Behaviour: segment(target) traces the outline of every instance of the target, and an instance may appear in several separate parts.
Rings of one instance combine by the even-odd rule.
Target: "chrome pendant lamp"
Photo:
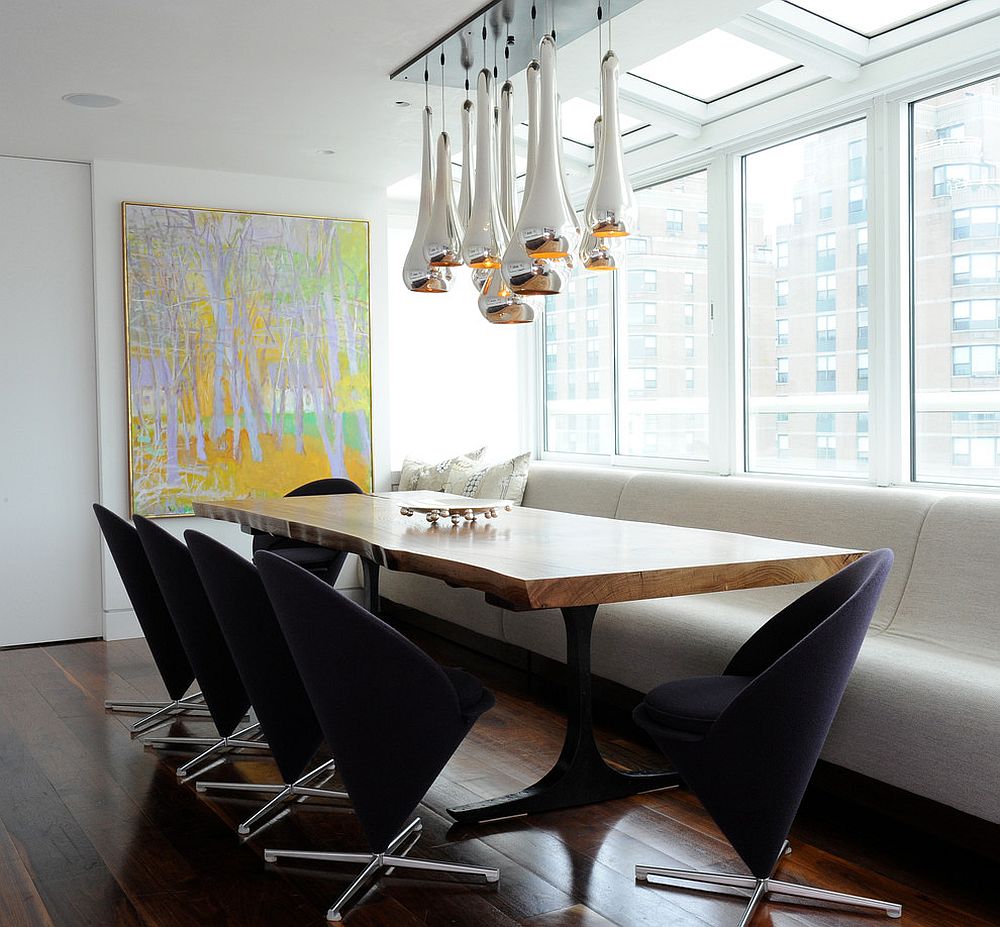
[[[413,240],[403,264],[402,278],[407,289],[413,292],[436,293],[449,292],[452,275],[448,268],[431,267],[424,255],[424,243],[432,209],[434,187],[432,153],[432,110],[426,105],[422,117],[423,132],[420,196],[417,221]]]
[[[451,172],[452,163],[450,138],[443,125],[437,143],[434,200],[425,236],[423,252],[425,258],[431,266],[444,267],[458,266],[462,264],[461,247],[464,230],[459,219],[454,194],[454,185]],[[441,52],[442,83],[442,113],[444,110],[444,76],[445,54]]]
[[[601,109],[603,125],[597,153],[594,179],[586,215],[586,223],[595,237],[625,237],[634,230],[637,212],[635,195],[625,171],[618,105],[619,63],[616,54],[610,50],[603,57],[601,64]]]
[[[529,299],[509,289],[499,268],[489,271],[488,281],[478,300],[478,307],[484,318],[492,324],[505,324],[528,323],[535,321],[536,308]]]
[[[588,226],[583,233],[580,248],[580,256],[583,268],[587,270],[609,270],[613,271],[617,269],[614,256],[610,250],[608,239],[594,237]],[[602,132],[602,117],[598,116],[594,123],[594,149],[596,154],[600,147]],[[584,215],[589,214],[592,208],[594,193],[593,188],[588,198]]]
[[[569,207],[561,166],[561,139],[558,134],[558,98],[556,74],[556,43],[550,34],[542,36],[539,46],[539,95],[537,148],[534,158],[532,183],[526,193],[513,238],[523,245],[529,256],[544,259],[565,258],[576,250],[579,243],[575,215]]]
[[[464,33],[461,42],[461,62],[466,74],[465,83],[466,97],[462,109],[462,167],[459,197],[457,207],[458,215],[464,229],[467,226],[471,212],[474,159],[472,143],[473,133],[474,105],[469,97],[470,87],[469,74],[473,61],[470,41]]]
[[[508,230],[513,229],[516,222],[516,176],[513,131],[513,84],[507,79],[500,89],[500,122],[499,143],[500,147],[499,170],[499,191],[500,211]]]
[[[477,83],[477,112],[476,129],[478,158],[471,213],[462,247],[462,256],[466,264],[473,268],[499,268],[508,237],[508,231],[503,221],[496,195],[496,175],[493,91],[493,78],[489,70],[484,68],[480,71]]]
[[[512,236],[503,260],[501,271],[506,284],[516,293],[532,293],[540,295],[557,295],[562,292],[569,275],[569,269],[564,265],[529,255],[521,239]],[[528,134],[527,163],[521,215],[534,183],[538,144],[539,86],[539,61],[533,60],[527,67],[526,80],[528,111]]]

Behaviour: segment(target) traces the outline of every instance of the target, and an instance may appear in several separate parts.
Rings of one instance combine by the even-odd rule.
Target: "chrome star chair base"
[[[240,836],[249,836],[255,825],[269,818],[273,819],[290,804],[310,798],[322,798],[338,800],[349,800],[348,793],[317,787],[332,778],[335,770],[335,761],[331,760],[308,772],[292,783],[275,784],[202,781],[196,783],[197,792],[203,793],[213,790],[257,794],[273,794],[272,798],[237,827]]]
[[[208,710],[201,692],[197,692],[183,698],[169,701],[138,701],[111,699],[105,700],[104,707],[106,711],[117,713],[140,713],[145,715],[130,726],[130,735],[135,738],[168,723],[178,717],[190,715],[201,717],[208,716]]]
[[[364,867],[358,876],[339,897],[327,912],[327,920],[333,922],[341,921],[345,910],[364,888],[370,888],[381,878],[392,874],[396,868],[402,869],[482,876],[487,883],[499,882],[499,870],[495,868],[463,865],[406,856],[417,842],[422,826],[420,819],[416,818],[388,843],[385,851],[380,853],[350,853],[264,849],[264,861],[271,864],[281,859],[302,860],[354,864],[360,864]]]
[[[699,888],[709,891],[720,887],[747,889],[751,892],[748,904],[737,927],[748,927],[758,907],[772,895],[781,896],[781,903],[793,903],[792,898],[833,903],[868,909],[880,910],[892,918],[900,918],[902,911],[901,905],[884,901],[817,888],[812,886],[782,881],[772,878],[782,859],[792,851],[786,840],[778,862],[768,878],[760,879],[750,875],[636,865],[635,876],[637,882],[686,888]]]
[[[266,741],[260,739],[260,724],[255,722],[227,737],[152,736],[144,738],[143,743],[148,746],[163,747],[207,747],[203,751],[176,769],[177,779],[191,778],[207,770],[208,766],[197,772],[192,772],[196,768],[212,761],[209,765],[213,767],[227,755],[237,750],[258,750],[270,752],[270,748]]]

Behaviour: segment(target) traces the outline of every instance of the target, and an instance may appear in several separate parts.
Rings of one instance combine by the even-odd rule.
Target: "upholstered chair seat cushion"
[[[696,734],[704,734],[735,697],[753,681],[754,676],[722,675],[693,677],[667,682],[650,691],[643,702],[647,718],[666,728]]]

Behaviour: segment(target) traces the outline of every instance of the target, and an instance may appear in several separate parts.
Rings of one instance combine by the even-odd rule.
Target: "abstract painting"
[[[194,501],[279,496],[310,480],[333,476],[350,478],[365,489],[371,489],[372,469],[368,222],[363,221],[123,203],[129,423],[130,495],[132,513],[155,516],[191,514]]]

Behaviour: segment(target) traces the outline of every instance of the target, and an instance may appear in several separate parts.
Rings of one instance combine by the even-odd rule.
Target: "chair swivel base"
[[[237,827],[241,836],[249,836],[254,825],[281,811],[289,804],[312,797],[342,800],[349,800],[349,796],[344,792],[312,787],[308,784],[323,776],[325,781],[334,775],[335,767],[334,759],[322,764],[291,783],[276,784],[213,782],[196,782],[196,789],[200,794],[212,790],[269,794],[274,796]]]
[[[751,890],[751,895],[738,927],[748,927],[758,907],[771,895],[782,896],[782,903],[787,899],[803,899],[840,904],[861,908],[880,910],[892,918],[900,918],[902,911],[901,905],[865,897],[836,892],[805,885],[780,881],[772,877],[761,879],[748,875],[646,866],[635,866],[635,880],[660,885],[673,885],[678,882],[687,883],[682,887],[731,887]],[[786,843],[782,857],[791,850]]]
[[[200,692],[197,692],[183,698],[169,701],[141,701],[110,699],[105,700],[104,707],[106,711],[117,713],[141,713],[145,715],[130,726],[130,732],[133,738],[167,723],[180,715],[208,715],[208,709]]]
[[[189,778],[199,774],[191,771],[209,760],[217,761],[227,754],[237,750],[252,749],[270,751],[269,745],[264,740],[252,740],[247,738],[259,735],[260,724],[255,722],[227,737],[162,737],[154,736],[143,739],[144,745],[160,747],[207,747],[203,751],[176,769],[177,779]],[[215,762],[201,769],[201,773],[215,766]]]
[[[391,874],[396,868],[469,875],[480,875],[489,883],[499,882],[499,870],[495,868],[470,866],[423,859],[409,858],[406,854],[414,847],[423,824],[417,817],[393,839],[382,853],[344,853],[264,849],[265,862],[273,863],[280,859],[295,859],[321,861],[337,863],[355,863],[364,865],[363,870],[334,903],[327,913],[327,921],[340,922],[347,906],[363,887]]]

